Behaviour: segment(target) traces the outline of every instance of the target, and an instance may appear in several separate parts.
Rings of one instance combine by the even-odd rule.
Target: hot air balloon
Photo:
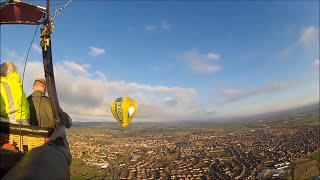
[[[129,125],[137,113],[138,107],[135,101],[130,98],[126,97],[120,97],[118,98],[112,102],[111,106],[111,110],[113,114],[113,115],[121,126],[124,128]]]

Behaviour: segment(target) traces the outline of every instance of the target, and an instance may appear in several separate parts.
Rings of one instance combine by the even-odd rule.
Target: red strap
[[[2,147],[2,148],[10,150],[17,150],[18,152],[19,148],[10,144],[4,144]]]
[[[14,13],[15,21],[21,21],[20,16],[20,8],[19,10],[18,6],[15,5],[14,8]]]

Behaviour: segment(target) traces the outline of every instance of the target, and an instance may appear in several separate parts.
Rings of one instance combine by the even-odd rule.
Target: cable
[[[56,10],[54,15],[51,19],[50,21],[54,21],[52,20],[55,19],[66,7],[70,4],[72,0],[69,0],[64,6],[63,8],[58,8],[60,9]]]
[[[50,5],[52,8],[52,6],[56,6],[64,4],[65,4],[69,1],[65,1],[61,3],[58,3]]]
[[[9,3],[9,0],[7,0],[3,2],[0,2],[0,9],[1,9]]]
[[[25,69],[28,58],[30,51],[31,48],[34,41],[35,36],[38,30],[39,25],[38,24],[34,33],[33,37],[28,50],[25,61],[24,66],[22,80],[22,84],[23,84],[25,72]]]
[[[31,48],[35,38],[37,32],[39,27],[39,26],[38,24],[34,33],[33,37],[28,50],[27,53],[24,65],[23,71],[21,85],[22,83],[21,99],[21,107],[20,122],[20,147],[19,149],[21,152],[22,148],[22,130],[21,132],[22,126],[22,114],[23,110],[22,108],[23,102],[22,104],[23,100],[23,93],[24,95],[23,87],[25,72],[27,62],[30,51]]]

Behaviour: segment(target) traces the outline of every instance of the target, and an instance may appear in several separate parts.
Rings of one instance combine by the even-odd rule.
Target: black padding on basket
[[[46,137],[50,137],[54,130],[53,128],[40,127],[36,126],[24,125],[14,124],[6,122],[0,122],[0,133],[11,134],[20,135],[21,132],[21,135],[30,135]]]

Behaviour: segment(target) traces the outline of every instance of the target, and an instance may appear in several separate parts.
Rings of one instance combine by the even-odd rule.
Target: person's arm
[[[63,117],[65,123],[65,127],[69,129],[71,127],[72,123],[72,118],[65,112],[61,109],[63,113],[62,117]]]

